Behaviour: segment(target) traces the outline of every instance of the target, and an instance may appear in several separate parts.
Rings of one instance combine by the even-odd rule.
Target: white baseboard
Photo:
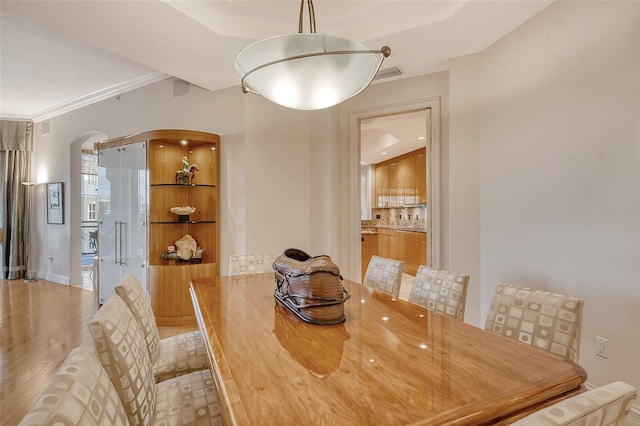
[[[67,285],[71,284],[70,283],[69,277],[56,275],[52,274],[47,274],[44,278],[45,280],[54,282],[60,284]]]
[[[636,405],[633,405],[629,414],[625,420],[624,426],[640,426],[640,406]]]

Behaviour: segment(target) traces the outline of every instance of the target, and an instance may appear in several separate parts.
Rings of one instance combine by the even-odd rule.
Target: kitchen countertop
[[[413,232],[419,232],[424,233],[427,231],[423,228],[412,228],[406,227],[384,226],[378,226],[377,229],[385,229],[398,231]],[[376,231],[365,230],[362,230],[361,233],[380,233]]]

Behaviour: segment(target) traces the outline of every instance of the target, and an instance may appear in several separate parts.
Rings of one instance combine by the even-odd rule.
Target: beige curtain
[[[29,253],[30,207],[29,192],[31,188],[21,184],[30,180],[30,174],[31,153],[33,145],[33,123],[29,121],[14,121],[0,120],[0,174],[2,178],[0,186],[0,227],[3,231],[4,239],[0,246],[0,278],[7,279],[14,279],[26,277],[29,272]]]

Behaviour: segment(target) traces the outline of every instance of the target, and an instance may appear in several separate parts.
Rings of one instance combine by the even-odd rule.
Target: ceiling
[[[240,85],[234,66],[235,57],[244,47],[259,39],[297,31],[299,4],[297,0],[273,1],[265,0],[161,1],[157,0],[135,1],[2,1],[0,7],[0,118],[40,121],[166,78],[176,78],[212,91]],[[503,1],[445,1],[423,0],[399,1],[339,0],[314,0],[317,31],[358,41],[372,49],[390,45],[393,54],[382,65],[382,71],[396,67],[403,73],[386,81],[447,70],[451,58],[480,51],[549,5],[552,1],[507,0]],[[426,141],[417,138],[426,134],[426,113],[424,111],[365,120],[361,124],[362,164],[374,164],[424,146]]]
[[[240,85],[234,66],[235,57],[242,49],[258,39],[297,31],[299,4],[297,0],[274,1],[260,0],[162,1],[158,0],[134,1],[22,1],[1,0],[0,8],[0,118],[5,119],[27,119],[41,121],[100,100],[167,78],[176,78],[212,91]],[[553,0],[453,1],[314,0],[317,31],[359,41],[371,49],[389,45],[393,51],[381,68],[399,67],[403,74],[385,81],[447,70],[451,58],[480,51],[549,5]]]
[[[360,138],[361,144],[361,165],[367,165],[379,163],[426,146],[427,137],[427,110],[416,111],[361,120]]]

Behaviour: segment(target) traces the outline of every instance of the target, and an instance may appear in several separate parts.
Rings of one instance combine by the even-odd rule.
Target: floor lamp
[[[27,261],[27,276],[24,280],[24,282],[33,282],[39,279],[32,277],[31,262],[31,239],[32,219],[32,188],[39,184],[35,182],[28,181],[21,183],[27,187],[28,195],[28,203],[29,225],[27,231],[28,246]]]

